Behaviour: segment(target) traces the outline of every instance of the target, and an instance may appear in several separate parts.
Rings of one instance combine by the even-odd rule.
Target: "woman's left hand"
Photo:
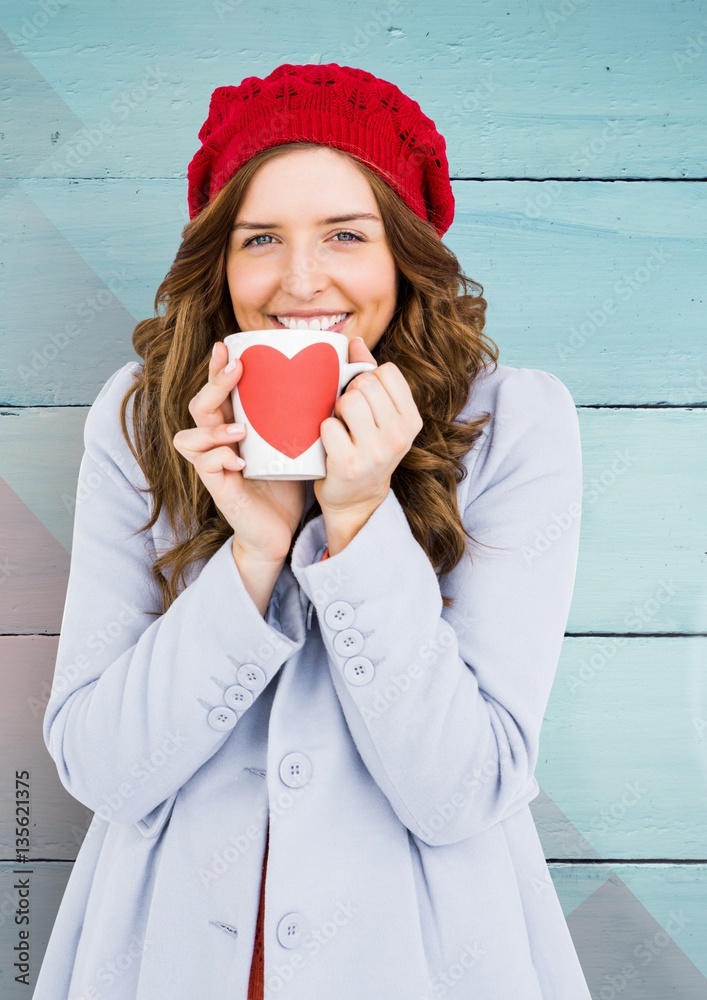
[[[341,523],[349,519],[363,523],[385,498],[389,490],[392,473],[410,448],[424,424],[406,379],[393,362],[386,362],[373,370],[361,373],[353,378],[335,404],[334,415],[321,423],[321,438],[326,454],[326,478],[315,481],[313,488],[326,522]],[[349,342],[349,362],[376,362],[363,340],[358,339]]]

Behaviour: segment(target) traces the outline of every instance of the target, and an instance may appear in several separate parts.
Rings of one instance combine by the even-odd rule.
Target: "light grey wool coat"
[[[456,569],[438,578],[392,490],[344,550],[321,562],[327,540],[322,514],[305,525],[279,578],[264,618],[244,587],[231,551],[231,535],[211,557],[195,563],[187,585],[164,615],[149,616],[161,606],[150,568],[155,556],[175,544],[163,512],[151,532],[135,533],[150,515],[151,495],[120,431],[118,407],[139,366],[130,361],[109,378],[90,409],[85,424],[68,589],[43,737],[66,789],[95,813],[70,875],[40,972],[33,1000],[246,1000],[268,823],[269,839],[264,925],[265,997],[286,1000],[588,1000],[589,992],[552,882],[528,804],[540,791],[535,777],[540,731],[559,659],[575,578],[580,529],[582,464],[577,410],[565,384],[544,370],[489,365],[476,379],[461,418],[490,412],[493,418],[465,458],[466,475],[456,490],[465,528],[477,541]],[[442,593],[457,598],[453,608],[443,608]]]

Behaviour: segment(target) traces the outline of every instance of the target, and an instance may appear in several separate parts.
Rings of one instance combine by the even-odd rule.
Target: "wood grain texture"
[[[657,182],[453,181],[457,216],[444,240],[457,255],[466,273],[482,285],[488,304],[486,333],[496,341],[506,364],[548,369],[566,382],[578,405],[703,405],[707,400],[704,287],[707,276],[707,219],[703,185]],[[173,260],[186,217],[186,186],[182,180],[85,180],[78,184],[65,180],[29,178],[9,190],[3,202],[10,222],[0,244],[6,274],[5,321],[13,334],[0,341],[0,402],[10,405],[90,404],[107,377],[126,360],[139,360],[130,344],[135,322],[152,314],[156,289]],[[25,284],[40,279],[43,294],[28,297]],[[23,231],[19,244],[12,234]]]
[[[704,526],[707,521],[707,496],[698,486],[707,434],[706,408],[578,407],[583,460],[583,502],[579,565],[567,629],[567,633],[667,634],[707,632]],[[38,528],[32,515],[22,516],[14,505],[9,516],[0,522],[0,538],[6,552],[12,553],[16,564],[51,565],[58,558],[53,540],[70,550],[75,508],[83,499],[76,496],[76,484],[83,447],[83,427],[88,407],[10,407],[0,411],[0,477],[5,478],[7,503],[17,504],[13,494],[42,522]],[[30,600],[17,602],[0,584],[0,607],[7,596],[3,632],[22,632],[36,628],[38,606]],[[558,509],[543,531],[527,538],[528,550],[540,559],[572,514]],[[27,523],[21,545],[13,541],[18,525]],[[39,462],[44,472],[40,477],[35,473]],[[101,489],[99,478],[93,488]]]
[[[41,737],[41,712],[51,677],[67,577],[84,415],[107,377],[135,356],[130,339],[136,321],[152,314],[155,291],[174,257],[187,216],[185,176],[214,87],[269,72],[281,62],[335,62],[364,68],[393,81],[419,102],[446,138],[458,213],[445,239],[488,299],[487,329],[506,364],[550,370],[567,384],[579,409],[584,465],[582,537],[576,586],[561,661],[544,722],[537,773],[542,792],[530,806],[593,997],[702,999],[707,991],[706,827],[707,629],[704,457],[707,368],[705,349],[706,205],[707,3],[701,0],[644,5],[636,0],[551,0],[527,3],[480,0],[473,5],[352,0],[342,7],[300,0],[283,11],[257,1],[96,4],[87,0],[42,4],[21,0],[0,5],[3,125],[0,129],[0,196],[5,224],[0,235],[0,665],[2,681],[2,757],[10,765],[0,787],[0,994],[28,995],[12,978],[14,768],[33,772],[32,950],[35,973],[90,813],[63,790]],[[550,544],[566,513],[560,512],[533,546]]]
[[[448,140],[453,175],[461,177],[676,178],[703,177],[707,145],[701,110],[707,103],[707,76],[704,69],[705,6],[702,0],[645,6],[634,0],[553,0],[547,3],[478,0],[474,5],[353,0],[333,8],[314,0],[289,3],[286,18],[265,3],[234,0],[145,4],[128,0],[119,9],[85,0],[72,0],[39,27],[31,22],[36,8],[27,2],[4,5],[1,24],[9,40],[31,64],[15,97],[18,144],[11,176],[134,177],[182,177],[215,85],[234,84],[247,75],[265,75],[281,62],[332,62],[360,66],[395,82],[421,104]],[[32,141],[18,130],[22,121],[32,121],[35,106],[47,107],[47,91],[54,91],[63,103],[62,113],[44,119],[63,125]]]
[[[2,734],[2,755],[5,765],[0,773],[0,799],[4,806],[0,816],[0,859],[15,858],[15,772],[29,771],[30,832],[31,844],[29,857],[49,860],[74,860],[88,829],[93,812],[70,796],[61,784],[54,762],[48,753],[42,735],[42,723],[51,688],[57,642],[56,636],[31,635],[0,638],[1,679],[3,696],[0,702],[0,730]]]

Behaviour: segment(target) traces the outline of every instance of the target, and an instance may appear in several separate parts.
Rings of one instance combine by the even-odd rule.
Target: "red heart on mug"
[[[332,344],[320,342],[306,347],[290,358],[275,348],[260,344],[245,349],[240,356],[243,364],[243,373],[237,384],[238,393],[248,421],[262,438],[277,450],[293,459],[304,453],[319,438],[321,422],[332,415],[337,397],[339,378],[339,358]]]

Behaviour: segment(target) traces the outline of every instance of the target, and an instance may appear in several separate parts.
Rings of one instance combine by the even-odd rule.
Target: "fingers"
[[[213,448],[201,454],[194,463],[200,476],[217,474],[226,471],[240,472],[245,465],[245,461],[228,446]]]
[[[235,426],[222,423],[216,426],[185,429],[178,431],[173,438],[174,448],[201,471],[211,472],[218,471],[222,468],[239,469],[245,464],[237,452],[232,446],[243,439],[246,433],[242,425],[234,425],[240,427],[234,434],[227,428]],[[225,451],[236,458],[240,464],[234,464],[229,458],[227,466],[219,464],[225,456]],[[215,453],[219,458],[212,463],[211,457]]]
[[[423,423],[406,379],[393,363],[386,363],[372,371],[360,374],[354,378],[337,402],[335,411],[348,426],[354,445],[370,446],[376,433],[381,431],[389,435],[399,433],[399,446],[407,449],[422,428]]]
[[[240,375],[243,367],[238,359],[230,372],[225,371],[228,361],[228,351],[224,342],[216,342],[209,363],[209,380],[190,401],[187,407],[197,427],[180,430],[174,435],[173,444],[177,451],[195,466],[200,475],[213,475],[227,470],[240,471],[245,463],[238,453],[237,444],[245,436],[245,429],[240,425],[234,430],[233,410],[230,394]]]
[[[355,411],[363,423],[368,425],[372,423],[380,429],[388,428],[400,415],[396,408],[387,388],[374,372],[367,372],[358,375],[339,399],[343,416],[349,411],[349,407],[355,407]]]
[[[197,427],[214,426],[233,421],[233,410],[230,394],[237,383],[242,371],[241,359],[235,359],[234,367],[230,372],[226,371],[228,359],[228,350],[224,342],[217,342],[209,362],[209,380],[189,402],[188,409]]]

